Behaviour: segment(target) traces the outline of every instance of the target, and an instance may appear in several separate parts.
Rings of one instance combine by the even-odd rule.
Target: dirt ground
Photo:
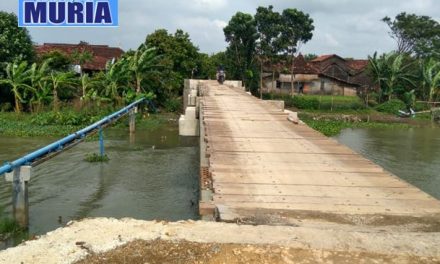
[[[173,242],[160,240],[148,241],[142,241],[138,240],[108,252],[100,254],[92,254],[76,264],[94,264],[127,263],[134,264],[191,263],[226,264],[245,263],[314,263],[318,262],[323,263],[432,263],[440,263],[440,259],[390,255],[383,255],[379,254],[329,251],[306,249],[290,248],[266,245],[219,244],[215,243],[198,243],[186,241]]]
[[[344,225],[334,223],[314,222],[301,222],[301,226],[276,226],[194,221],[167,222],[163,221],[145,221],[126,218],[122,219],[106,218],[93,218],[69,223],[66,227],[55,230],[33,240],[27,241],[16,247],[0,251],[0,264],[13,264],[104,263],[214,263],[386,263],[440,263],[440,233],[434,230],[427,232],[420,231],[420,227],[410,224],[406,227],[390,228],[386,226],[376,227]]]

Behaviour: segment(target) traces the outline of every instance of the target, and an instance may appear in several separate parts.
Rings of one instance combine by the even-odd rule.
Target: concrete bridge
[[[215,219],[221,221],[276,225],[326,225],[343,224],[352,226],[387,226],[394,225],[398,228],[422,226],[426,229],[439,228],[440,220],[440,202],[426,193],[393,175],[382,168],[334,140],[326,137],[299,121],[295,113],[284,110],[281,102],[262,101],[246,93],[239,82],[231,82],[220,86],[214,81],[187,80],[186,85],[186,115],[180,119],[181,135],[200,135],[201,169],[200,179],[201,189],[200,212],[204,219]]]

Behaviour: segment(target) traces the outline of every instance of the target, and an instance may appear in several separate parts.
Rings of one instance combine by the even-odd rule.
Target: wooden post
[[[135,133],[135,126],[136,116],[135,112],[137,111],[131,110],[129,114],[129,129],[130,133]]]
[[[12,182],[12,194],[13,216],[14,218],[21,227],[27,229],[29,224],[29,211],[28,188],[28,182],[30,181],[32,166],[22,166],[15,169],[11,172],[6,174],[6,181]]]

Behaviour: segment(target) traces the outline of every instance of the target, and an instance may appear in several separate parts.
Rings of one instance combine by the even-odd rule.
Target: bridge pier
[[[13,217],[21,227],[27,229],[29,224],[29,211],[28,188],[28,182],[30,181],[32,166],[22,166],[17,168],[16,168],[11,172],[6,174],[6,181],[12,182],[12,193]]]

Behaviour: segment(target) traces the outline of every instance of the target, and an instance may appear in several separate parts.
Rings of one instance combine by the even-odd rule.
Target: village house
[[[58,51],[67,55],[70,56],[75,52],[81,53],[87,51],[92,55],[92,59],[84,64],[80,70],[79,65],[74,65],[75,71],[79,72],[88,73],[92,73],[105,70],[107,62],[117,60],[123,55],[124,51],[117,47],[110,47],[107,45],[93,45],[83,42],[78,43],[80,44],[72,44],[50,43],[44,43],[43,45],[39,45],[35,46],[36,52],[38,56],[42,55],[49,52]]]
[[[301,54],[294,59],[293,77],[290,73],[291,65],[284,63],[280,63],[273,66],[273,68],[268,65],[264,66],[263,83],[263,91],[270,92],[315,94],[355,96],[361,93],[372,85],[371,80],[367,74],[368,60],[364,60],[344,59],[337,55],[326,55],[320,56],[309,62],[308,63]],[[292,92],[292,80],[294,85]]]

